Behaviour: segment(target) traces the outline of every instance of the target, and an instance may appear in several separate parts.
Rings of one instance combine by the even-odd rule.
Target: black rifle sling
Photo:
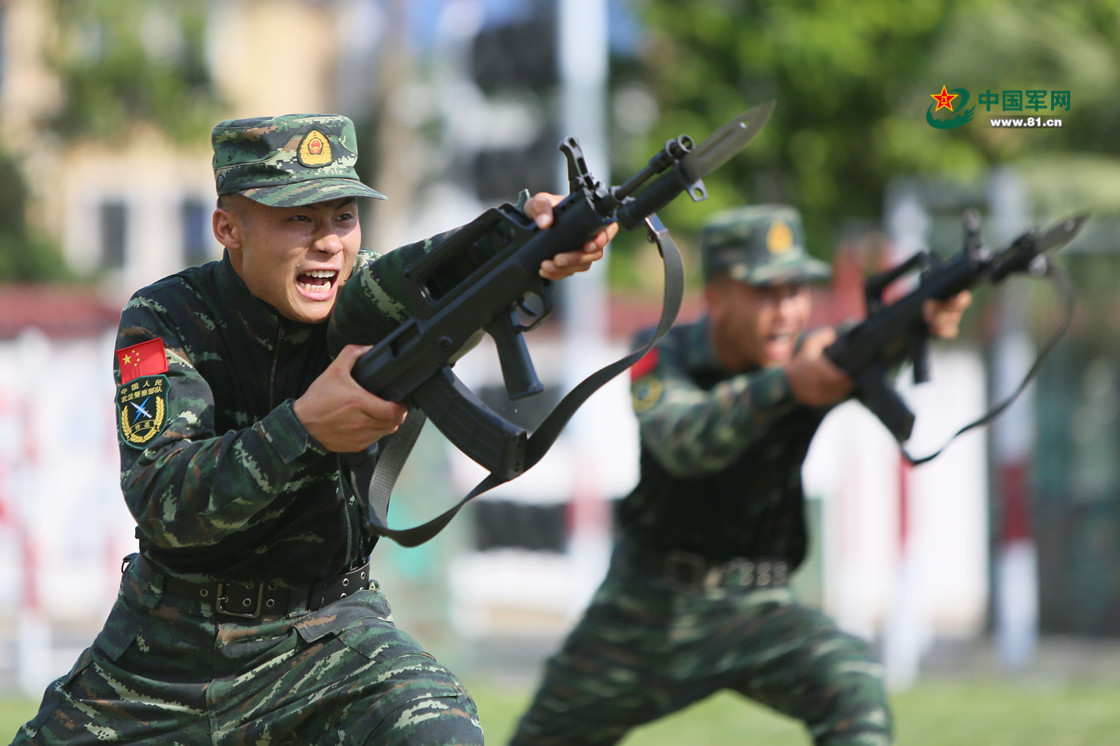
[[[427,419],[426,415],[422,410],[414,409],[409,412],[405,421],[393,435],[387,437],[385,446],[380,452],[373,470],[368,489],[370,523],[380,533],[379,529],[385,525],[389,501],[394,486],[407,458],[414,446]]]
[[[663,261],[664,281],[661,317],[654,334],[648,343],[620,359],[589,375],[562,399],[527,440],[524,472],[543,458],[575,412],[594,392],[642,358],[671,328],[679,311],[684,291],[684,269],[679,250],[655,215],[645,219],[651,240],[656,242]],[[391,438],[382,451],[373,472],[369,492],[370,522],[374,531],[406,547],[417,546],[431,539],[443,529],[467,502],[507,481],[491,473],[456,504],[428,522],[408,529],[394,529],[387,526],[387,509],[393,487],[424,423],[423,412],[414,409],[399,430]]]

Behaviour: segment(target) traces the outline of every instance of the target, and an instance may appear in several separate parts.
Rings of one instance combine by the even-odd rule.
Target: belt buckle
[[[220,581],[217,588],[217,595],[215,607],[216,612],[223,615],[252,619],[260,616],[263,597],[264,583],[257,583],[258,591],[254,609],[250,612],[236,611],[226,608],[225,604],[228,599],[224,592],[225,589],[228,584]]]
[[[734,558],[721,565],[721,580],[725,583],[750,588],[754,586],[756,579],[755,575],[756,563],[743,558]]]
[[[778,587],[782,587],[788,584],[789,580],[788,564],[784,561],[774,561],[772,567],[772,584]]]
[[[695,554],[678,550],[672,550],[665,555],[664,574],[667,584],[679,590],[693,590],[701,587],[705,578],[706,562],[702,556]],[[689,577],[687,581],[683,580],[676,571],[678,567],[687,569]]]

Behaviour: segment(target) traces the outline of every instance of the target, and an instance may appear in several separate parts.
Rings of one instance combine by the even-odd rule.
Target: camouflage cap
[[[213,165],[218,195],[240,193],[261,204],[278,207],[300,206],[345,197],[368,197],[385,199],[384,195],[361,183],[354,168],[357,158],[356,134],[351,120],[345,116],[320,114],[290,114],[282,116],[227,120],[216,125],[212,133]]]
[[[760,286],[825,280],[832,274],[829,265],[810,256],[806,250],[800,214],[794,207],[768,204],[739,208],[719,213],[703,227],[701,234],[702,265],[705,278],[725,272],[733,279],[752,285]]]

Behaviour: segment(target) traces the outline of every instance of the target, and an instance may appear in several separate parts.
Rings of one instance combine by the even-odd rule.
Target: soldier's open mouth
[[[779,333],[773,333],[768,336],[768,342],[772,344],[788,344],[792,342],[793,338],[791,334],[784,332]]]
[[[794,341],[794,337],[788,333],[783,332],[779,333],[772,333],[765,338],[766,351],[769,356],[775,359],[783,359],[792,354],[792,348]]]
[[[303,292],[313,296],[320,296],[330,292],[338,276],[338,272],[333,270],[313,270],[298,274],[296,281],[297,287]]]

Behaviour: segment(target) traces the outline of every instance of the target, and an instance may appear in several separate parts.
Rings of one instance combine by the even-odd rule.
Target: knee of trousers
[[[816,716],[809,718],[807,723],[817,745],[878,744],[891,744],[893,737],[893,719],[888,700],[883,666],[875,658],[866,642],[856,637],[839,644],[841,648],[826,658],[827,662],[819,672],[819,691],[826,696],[821,700],[822,708],[809,708],[816,711]]]
[[[818,660],[818,674],[825,683],[834,686],[841,691],[848,690],[862,692],[864,696],[886,703],[885,676],[884,667],[877,659],[868,643],[861,638],[846,635],[834,641],[831,649]]]

